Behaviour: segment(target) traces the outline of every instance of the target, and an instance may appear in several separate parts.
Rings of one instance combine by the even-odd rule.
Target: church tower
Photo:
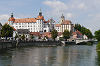
[[[60,24],[65,21],[65,18],[63,14],[62,14],[60,22]]]
[[[41,8],[38,16],[36,19],[38,19],[36,21],[38,28],[37,27],[37,32],[43,32],[44,20],[45,22],[44,17],[42,14]]]
[[[13,17],[13,13],[11,13],[11,16],[8,21],[8,24],[12,26],[14,21],[15,21],[15,18]]]
[[[40,8],[39,16],[42,16],[42,12]]]

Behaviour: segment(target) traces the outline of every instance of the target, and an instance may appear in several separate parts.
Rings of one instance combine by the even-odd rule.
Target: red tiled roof
[[[51,38],[51,32],[45,32],[41,35],[44,36],[48,36],[46,37]]]
[[[82,33],[81,32],[77,30],[78,31],[73,32],[73,35],[80,34],[78,35],[82,35]]]
[[[40,32],[30,32],[30,35],[40,36]]]
[[[36,22],[36,19],[34,18],[24,18],[22,19],[15,19],[14,23],[25,23]]]
[[[81,32],[77,30],[76,33],[80,35],[82,35],[82,33]]]
[[[56,24],[56,27],[60,27],[62,25],[60,24]]]
[[[15,19],[16,18],[12,17],[7,20],[9,21],[15,21]]]
[[[61,23],[62,24],[71,24],[71,21],[70,20],[66,20]]]

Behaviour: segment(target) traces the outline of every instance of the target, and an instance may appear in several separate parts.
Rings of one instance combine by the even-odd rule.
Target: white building
[[[13,13],[12,12],[11,16],[8,21],[8,24],[12,26],[17,30],[18,29],[29,29],[30,32],[50,32],[54,27],[54,21],[51,19],[47,21],[46,22],[43,15],[42,17],[42,12],[40,11],[38,16],[36,17],[38,18],[26,18],[16,19],[13,17]]]
[[[73,32],[74,28],[74,27],[71,21],[69,20],[65,20],[65,18],[62,14],[61,18],[60,23],[55,25],[55,29],[59,32],[64,32],[64,30],[68,30],[69,32]]]

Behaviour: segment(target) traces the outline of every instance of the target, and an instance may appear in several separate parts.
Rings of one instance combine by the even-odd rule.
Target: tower
[[[11,18],[13,18],[13,13],[11,13]]]
[[[60,22],[60,24],[65,21],[65,18],[63,14],[62,14]]]
[[[39,16],[42,16],[42,12],[40,8]]]
[[[11,13],[11,16],[8,21],[8,24],[12,26],[14,21],[15,21],[15,18],[13,17],[13,13]]]
[[[43,32],[44,20],[44,16],[43,18],[42,13],[41,8],[38,16],[36,19],[38,19],[36,21],[38,28],[37,27],[37,32]]]

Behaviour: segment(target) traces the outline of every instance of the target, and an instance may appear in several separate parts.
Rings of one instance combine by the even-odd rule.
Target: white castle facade
[[[42,17],[42,12],[39,12],[39,14],[37,18],[28,18],[16,19],[13,17],[13,13],[11,16],[8,21],[8,24],[12,26],[17,30],[18,29],[29,29],[30,32],[50,32],[53,28],[54,30],[54,21],[55,20],[51,19],[47,21],[46,22],[43,15]]]
[[[16,19],[13,17],[13,13],[12,12],[11,16],[8,21],[8,24],[12,26],[17,30],[18,29],[29,29],[30,32],[50,32],[54,29],[55,29],[59,32],[64,32],[64,30],[69,30],[69,32],[73,31],[74,27],[71,21],[69,20],[65,20],[65,18],[62,14],[60,21],[60,23],[59,24],[55,24],[55,21],[52,19],[47,20],[49,21],[45,21],[44,16],[43,16],[41,11],[40,11],[38,16],[36,17],[38,18],[24,18]]]

